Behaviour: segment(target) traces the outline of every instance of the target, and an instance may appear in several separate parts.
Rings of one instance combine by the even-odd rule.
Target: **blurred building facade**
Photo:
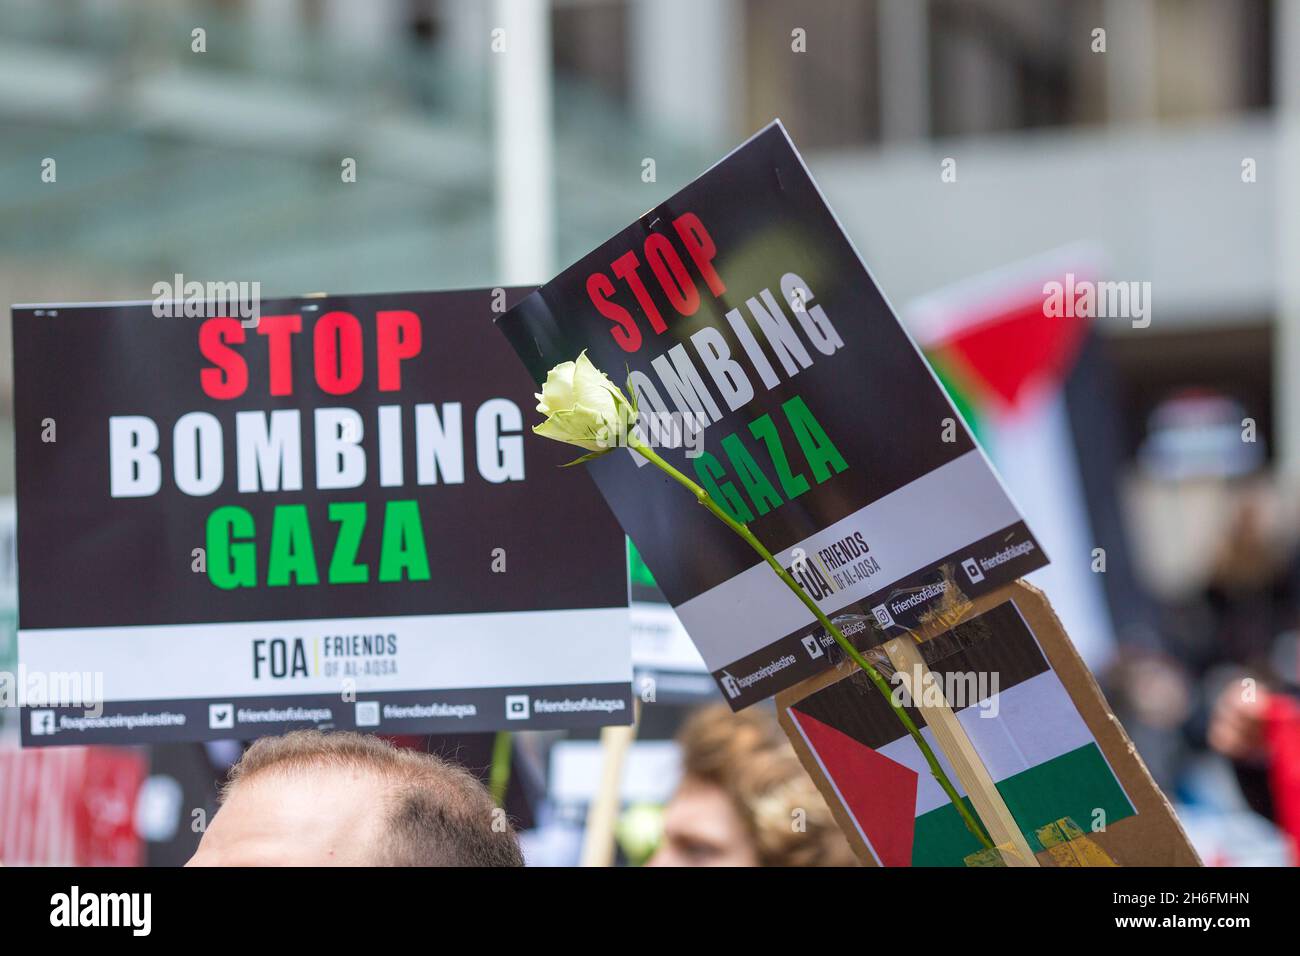
[[[1241,402],[1262,424],[1269,449],[1293,461],[1299,388],[1274,379],[1273,368],[1296,356],[1295,236],[1294,189],[1283,174],[1297,104],[1295,4],[1289,0],[700,0],[185,0],[0,0],[0,290],[10,302],[148,297],[153,282],[173,275],[260,280],[266,294],[538,282],[678,187],[732,145],[776,116],[784,121],[887,294],[898,305],[939,287],[1083,238],[1100,244],[1115,277],[1152,282],[1155,322],[1139,336],[1119,322],[1103,328],[1123,368],[1142,369],[1130,384],[1135,410],[1147,411],[1163,378],[1219,380],[1243,368]],[[955,159],[956,182],[940,181],[943,159]],[[342,182],[340,163],[356,161],[356,182]],[[0,467],[0,493],[12,487],[11,462]],[[45,160],[56,162],[57,181],[42,181]],[[505,61],[524,79],[504,87]]]

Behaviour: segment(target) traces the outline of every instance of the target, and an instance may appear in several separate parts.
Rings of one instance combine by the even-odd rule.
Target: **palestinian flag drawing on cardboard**
[[[1198,862],[1170,809],[1104,701],[1040,592],[1018,582],[980,600],[951,628],[920,645],[927,667],[944,693],[1022,833],[1042,865],[1077,860],[1079,853],[1061,853],[1061,825],[1088,839],[1091,856],[1119,864],[1194,865]],[[920,752],[877,690],[854,668],[843,666],[791,689],[777,699],[782,724],[864,863],[889,866],[963,866],[981,849],[931,774]],[[908,709],[956,784],[956,775],[918,709]]]

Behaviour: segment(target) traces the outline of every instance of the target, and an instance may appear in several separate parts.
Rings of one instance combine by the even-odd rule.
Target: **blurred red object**
[[[144,756],[134,751],[100,747],[74,747],[31,750],[0,750],[0,862],[11,865],[137,866],[143,862],[143,844],[135,831],[134,818],[137,798],[148,769]]]
[[[1270,789],[1273,798],[1275,822],[1288,837],[1293,864],[1300,867],[1300,702],[1281,694],[1274,694],[1270,699],[1265,718],[1265,733],[1268,744]]]

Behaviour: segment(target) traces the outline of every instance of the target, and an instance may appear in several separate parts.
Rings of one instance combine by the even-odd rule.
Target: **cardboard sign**
[[[568,451],[529,432],[532,385],[489,320],[506,302],[502,290],[295,299],[263,303],[257,325],[226,317],[158,318],[149,304],[14,308],[16,406],[17,448],[20,661],[28,676],[67,675],[102,681],[103,714],[87,715],[85,706],[29,706],[23,722],[24,744],[37,745],[247,738],[313,726],[405,734],[594,726],[631,721],[625,538],[579,469],[561,470]]]
[[[914,621],[942,592],[954,570],[970,593],[984,593],[1046,563],[1046,557],[830,211],[781,125],[773,124],[677,194],[497,319],[538,383],[552,367],[583,352],[621,384],[628,373],[641,405],[641,435],[755,532],[828,614],[871,609],[882,627],[863,628],[856,637],[866,647]],[[741,540],[674,482],[624,448],[587,466],[734,708],[748,705],[828,666],[831,642],[810,613]]]
[[[971,602],[952,604],[920,631],[927,639],[916,648],[933,678],[921,682],[885,672],[916,722],[960,793],[970,804],[949,757],[937,743],[913,695],[942,692],[1028,847],[1040,865],[1198,865],[1199,861],[1170,808],[1039,590],[1018,582]],[[865,864],[891,866],[999,865],[998,856],[983,851],[930,771],[921,752],[880,693],[853,664],[823,673],[777,696],[779,720],[856,852]]]

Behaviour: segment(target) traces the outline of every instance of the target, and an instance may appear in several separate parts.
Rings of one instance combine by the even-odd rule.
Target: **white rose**
[[[613,382],[587,358],[584,350],[575,361],[563,362],[550,370],[540,393],[535,395],[538,400],[537,411],[548,417],[533,429],[537,435],[576,445],[596,454],[611,451],[636,420],[637,414],[635,406]]]

